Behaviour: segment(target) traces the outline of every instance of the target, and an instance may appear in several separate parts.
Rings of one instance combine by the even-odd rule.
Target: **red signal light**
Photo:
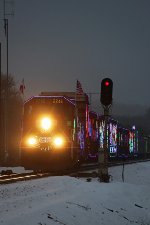
[[[113,84],[112,80],[110,78],[106,78],[102,80],[101,85],[101,93],[100,100],[102,104],[102,105],[107,106],[112,104],[112,98]]]
[[[110,83],[107,81],[105,82],[105,86],[109,86]]]

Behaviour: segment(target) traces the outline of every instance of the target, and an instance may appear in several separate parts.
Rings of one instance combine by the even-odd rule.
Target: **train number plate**
[[[39,140],[40,143],[49,143],[51,141],[51,137],[40,137]]]

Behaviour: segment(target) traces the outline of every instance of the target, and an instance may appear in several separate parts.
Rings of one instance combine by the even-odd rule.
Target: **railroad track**
[[[34,173],[25,173],[21,174],[17,174],[5,175],[0,176],[0,184],[5,184],[14,183],[20,181],[24,181],[28,180],[41,178],[44,177],[50,176],[50,174],[48,173],[36,173],[38,174]]]
[[[78,171],[83,171],[91,169],[95,169],[98,165],[99,164],[88,164],[84,165],[83,165],[80,167],[74,168],[70,170],[61,171],[55,172],[40,172],[34,173],[36,172],[26,173],[16,174],[12,173],[8,175],[7,173],[7,170],[6,173],[7,175],[1,175],[0,176],[0,184],[5,184],[14,183],[20,181],[24,181],[29,180],[42,178],[46,177],[55,176],[71,175],[76,173],[76,175]],[[5,173],[5,171],[3,171],[3,174]]]
[[[46,177],[55,176],[60,176],[67,175],[75,177],[98,177],[98,172],[94,171],[88,172],[86,171],[94,170],[98,169],[98,163],[90,163],[88,164],[84,164],[79,167],[70,170],[55,172],[49,172],[41,173],[43,172],[37,173],[33,172],[29,173],[15,174],[14,173],[7,175],[0,175],[0,184],[6,184],[13,183],[21,181],[25,181],[34,179],[38,179]],[[146,159],[148,160],[137,160],[118,162],[109,162],[107,167],[118,166],[125,164],[130,164],[142,162],[150,161],[150,159]]]

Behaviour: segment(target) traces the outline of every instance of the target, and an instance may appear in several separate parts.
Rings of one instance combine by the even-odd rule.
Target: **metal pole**
[[[104,143],[103,148],[99,148],[99,152],[98,159],[99,169],[98,174],[99,172],[99,178],[101,182],[109,182],[109,177],[110,177],[108,173],[108,152],[109,140],[108,123],[109,109],[110,108],[106,106],[105,108],[104,106],[104,118],[105,122],[104,139]]]
[[[145,158],[147,158],[148,146],[148,139],[149,138],[145,137]]]
[[[0,164],[2,161],[2,106],[1,102],[2,98],[1,94],[2,92],[1,77],[1,42],[0,44]]]
[[[6,4],[11,3],[8,1],[3,0],[4,12],[4,27],[6,39],[7,55],[7,72],[6,77],[7,75],[6,79],[5,94],[5,110],[4,127],[4,152],[5,150],[4,156],[4,160],[6,161],[9,155],[8,148],[8,138],[9,134],[8,129],[8,104],[9,88],[9,76],[8,69],[9,65],[8,60],[8,48],[9,50],[8,45],[8,18],[7,20],[6,16],[11,15],[13,15],[13,13],[6,13]]]
[[[6,37],[7,51],[6,49],[7,53],[7,63],[6,78],[5,94],[5,118],[4,123],[5,121],[4,131],[5,135],[4,142],[4,150],[5,148],[4,152],[5,150],[4,155],[4,160],[6,163],[8,156],[8,128],[7,130],[8,126],[8,87],[9,83],[8,70],[8,19],[4,19],[4,25]]]
[[[7,41],[6,39],[7,43],[7,76],[6,91],[6,150],[5,148],[6,152],[5,150],[6,155],[5,156],[7,162],[8,154],[8,94],[9,86],[8,88],[9,84],[8,69],[8,19],[6,19],[6,37]]]

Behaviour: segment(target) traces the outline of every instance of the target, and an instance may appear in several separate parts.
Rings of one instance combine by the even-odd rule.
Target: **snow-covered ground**
[[[94,177],[91,182],[87,182],[85,178],[79,179],[67,176],[43,178],[41,179],[30,181],[22,181],[17,183],[0,186],[0,224],[5,225],[75,225],[127,225],[131,224],[150,225],[150,162],[140,163],[125,166],[125,183],[122,182],[122,166],[118,167],[110,168],[108,173],[112,175],[112,179],[110,183],[101,183]],[[17,169],[19,170],[24,168]]]

